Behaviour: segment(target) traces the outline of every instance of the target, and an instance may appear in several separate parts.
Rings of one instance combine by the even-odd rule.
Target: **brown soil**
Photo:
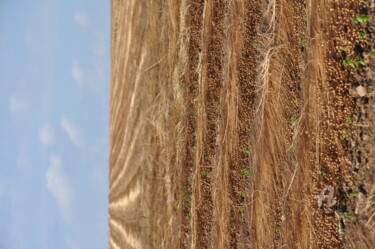
[[[375,246],[375,152],[374,21],[374,4],[372,0],[272,0],[216,1],[190,0],[112,0],[112,55],[110,145],[109,248],[333,248],[370,248]],[[360,15],[372,17],[358,24],[352,22]]]

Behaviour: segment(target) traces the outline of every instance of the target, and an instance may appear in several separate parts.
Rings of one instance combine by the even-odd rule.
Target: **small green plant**
[[[354,116],[350,116],[346,117],[346,122],[351,123],[355,121],[356,121],[356,117]]]
[[[249,198],[249,196],[250,196],[248,192],[242,192],[241,195],[243,198]]]
[[[356,176],[360,179],[363,179],[364,177],[364,175],[360,173]]]
[[[245,208],[241,205],[237,205],[237,207],[236,207],[239,212],[242,212],[244,209]]]
[[[345,137],[350,136],[351,135],[350,131],[346,129],[347,130],[342,131],[342,135]]]
[[[253,48],[257,48],[259,44],[258,42],[254,42],[251,44]]]
[[[360,65],[364,65],[362,66],[366,65],[364,61],[361,59],[360,58],[356,59],[350,59],[349,57],[345,57],[344,61],[343,59],[343,64],[345,67],[352,66],[350,67],[355,68],[359,66]]]
[[[341,51],[346,52],[347,52],[348,49],[346,48],[340,48]]]
[[[292,125],[296,123],[297,119],[297,118],[293,116],[290,118],[290,122]]]
[[[176,205],[173,205],[172,207],[173,211],[177,212],[179,209],[180,208]]]
[[[200,172],[202,176],[209,178],[211,178],[212,175],[213,174],[204,170],[203,170]]]
[[[294,153],[296,151],[296,147],[297,147],[294,143],[291,147],[291,149]]]
[[[293,103],[297,105],[299,104],[299,100],[298,99],[294,99],[296,100],[293,100]]]
[[[352,18],[352,23],[355,24],[360,24],[360,23],[368,21],[370,18],[370,16],[366,15],[360,15],[356,17],[353,19]]]
[[[356,150],[358,151],[356,152],[360,152],[363,151],[364,148],[360,146],[357,146]]]
[[[307,53],[311,54],[313,52],[312,48],[308,48],[307,51]]]
[[[305,46],[307,42],[306,40],[300,40],[299,44],[301,47],[305,47]]]
[[[247,148],[246,147],[243,151],[244,153],[249,155],[250,154],[250,150]]]
[[[367,33],[365,32],[360,32],[359,35],[361,37],[366,37],[367,35]]]
[[[355,197],[359,194],[355,192],[351,192],[349,195],[353,197]]]
[[[375,55],[375,51],[373,51],[369,54],[372,55],[374,56]]]
[[[249,176],[250,172],[250,168],[242,168],[241,171],[244,176]]]
[[[326,175],[326,172],[324,170],[320,170],[319,173],[319,174],[324,175]]]
[[[275,231],[279,231],[280,230],[280,226],[279,225],[275,225],[274,228]]]
[[[308,17],[306,16],[304,16],[303,19],[303,21],[308,21]]]
[[[344,212],[344,218],[347,219],[352,219],[353,217],[351,213],[349,212]]]

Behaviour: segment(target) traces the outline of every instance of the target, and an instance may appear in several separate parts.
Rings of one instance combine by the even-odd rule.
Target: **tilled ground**
[[[110,248],[368,248],[375,245],[375,216],[374,153],[375,114],[373,73],[374,63],[373,21],[374,3],[370,0],[269,0],[219,1],[185,0],[112,0],[112,46],[110,184],[109,220]]]

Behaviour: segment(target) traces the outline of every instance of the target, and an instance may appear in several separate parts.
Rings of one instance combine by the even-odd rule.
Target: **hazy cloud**
[[[55,139],[55,135],[53,127],[50,124],[46,123],[46,125],[45,123],[41,129],[40,128],[39,134],[39,138],[42,144],[49,146],[53,144]]]
[[[9,110],[12,115],[13,115],[26,112],[29,110],[29,103],[27,99],[23,96],[19,94],[14,94],[10,96],[9,101]]]
[[[74,195],[72,190],[70,186],[68,177],[63,167],[61,157],[55,154],[50,154],[50,165],[48,169],[46,174],[47,184],[48,189],[59,204],[60,211],[63,216],[65,220],[69,220],[71,216],[71,208]]]
[[[84,72],[83,70],[78,63],[78,61],[77,60],[73,60],[71,74],[74,80],[75,80],[78,85],[82,85],[83,84],[84,76]]]
[[[89,24],[89,17],[87,13],[88,12],[83,12],[77,11],[74,15],[74,19],[77,24],[83,27],[87,27]]]
[[[72,122],[67,119],[68,118],[63,118],[61,121],[61,126],[65,132],[66,132],[73,144],[79,147],[83,144],[82,143],[80,135],[77,129],[72,123]]]

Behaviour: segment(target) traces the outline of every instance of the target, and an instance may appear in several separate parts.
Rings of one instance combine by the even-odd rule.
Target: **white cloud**
[[[71,209],[72,203],[74,196],[72,189],[70,186],[68,177],[62,165],[62,161],[60,156],[55,154],[50,154],[50,165],[48,169],[46,174],[47,182],[47,189],[51,192],[52,196],[56,199],[59,205],[60,211],[66,221],[67,221],[71,218],[71,214],[72,210]]]
[[[67,118],[63,118],[61,121],[61,126],[63,129],[68,135],[73,144],[79,147],[82,145],[80,134],[77,129]]]
[[[9,101],[9,110],[12,115],[15,115],[21,113],[27,112],[29,109],[29,103],[27,99],[23,96],[18,94],[14,94],[10,96]]]
[[[77,11],[74,15],[74,19],[77,24],[83,27],[87,27],[89,24],[90,23],[88,14],[86,13],[88,12],[83,12]]]
[[[55,135],[53,127],[50,124],[46,123],[41,128],[39,132],[39,138],[42,144],[49,146],[53,144],[55,139]]]
[[[77,60],[73,60],[71,74],[74,80],[75,80],[78,85],[82,85],[85,75],[84,77],[84,72],[82,68],[79,65]]]

